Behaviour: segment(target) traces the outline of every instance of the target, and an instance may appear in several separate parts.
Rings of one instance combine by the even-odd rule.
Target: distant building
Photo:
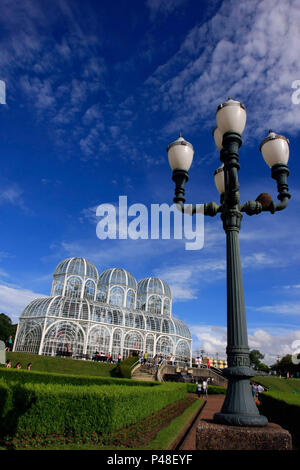
[[[34,300],[27,305],[20,316],[13,351],[36,353],[42,355],[71,355],[79,358],[87,355],[91,357],[96,350],[106,355],[110,352],[115,360],[120,353],[124,359],[134,353],[148,352],[150,361],[156,354],[165,358],[174,355],[177,361],[188,359],[191,362],[192,341],[189,329],[183,322],[172,316],[172,298],[170,289],[167,283],[157,278],[146,278],[138,282],[128,271],[118,268],[108,269],[99,275],[96,267],[85,258],[70,258],[60,262],[54,272],[51,296]]]

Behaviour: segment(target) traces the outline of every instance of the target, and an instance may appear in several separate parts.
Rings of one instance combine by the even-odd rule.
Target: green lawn
[[[32,361],[32,366],[31,370],[45,372],[54,372],[64,374],[110,377],[114,375],[113,371],[117,365],[91,361],[79,360],[67,358],[44,356],[34,354],[14,352],[6,352],[6,358],[10,360],[13,368],[17,362],[20,362],[22,369],[26,369],[28,363]]]
[[[295,396],[300,395],[300,379],[294,379],[296,378],[289,379],[274,377],[264,377],[259,376],[251,378],[254,382],[259,383],[265,387],[271,392],[279,392],[283,393],[294,394]]]

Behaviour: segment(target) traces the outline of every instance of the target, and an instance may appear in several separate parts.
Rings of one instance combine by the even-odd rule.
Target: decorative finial
[[[182,132],[179,133],[179,138],[183,137],[182,136]]]

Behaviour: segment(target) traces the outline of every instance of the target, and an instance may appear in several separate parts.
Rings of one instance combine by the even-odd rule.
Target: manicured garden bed
[[[133,424],[114,432],[103,433],[94,431],[85,433],[43,434],[37,434],[31,437],[17,436],[8,436],[3,439],[1,443],[3,449],[16,450],[32,449],[45,450],[78,450],[125,449],[166,449],[200,408],[204,403],[200,400],[190,395],[169,405],[145,418]]]
[[[40,434],[48,435],[53,434],[73,434],[94,432],[101,433],[114,432],[124,427],[132,424],[185,397],[187,392],[185,384],[158,383],[151,388],[148,383],[141,382],[137,385],[112,384],[108,385],[65,385],[54,383],[22,383],[6,381],[2,378],[0,382],[0,429],[1,435],[22,436],[28,439]],[[27,375],[30,379],[30,371]]]

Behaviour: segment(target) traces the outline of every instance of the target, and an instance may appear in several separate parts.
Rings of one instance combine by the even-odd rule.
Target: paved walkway
[[[180,450],[196,450],[196,431],[198,423],[202,419],[212,419],[214,414],[220,411],[222,407],[225,397],[225,395],[208,395],[206,403],[199,416],[182,445],[181,444]]]

